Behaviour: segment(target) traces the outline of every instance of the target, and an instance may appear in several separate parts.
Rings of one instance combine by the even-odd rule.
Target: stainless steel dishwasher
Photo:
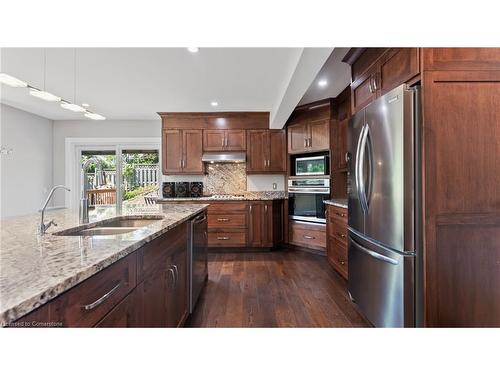
[[[189,254],[189,312],[192,313],[201,293],[202,290],[208,280],[208,244],[207,221],[207,213],[204,211],[190,221],[189,231],[190,229]]]

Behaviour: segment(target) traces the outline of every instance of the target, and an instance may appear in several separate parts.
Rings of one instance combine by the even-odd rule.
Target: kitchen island
[[[172,281],[163,279],[165,273],[174,273],[169,269],[149,275],[147,267],[148,257],[166,262],[173,254],[167,254],[171,246],[175,245],[183,258],[187,257],[187,221],[206,210],[207,204],[162,205],[134,206],[125,207],[121,215],[117,215],[114,207],[100,207],[91,212],[90,223],[81,228],[91,228],[96,226],[96,222],[109,221],[119,216],[140,220],[150,218],[152,222],[127,233],[97,236],[52,235],[78,226],[78,212],[66,209],[52,211],[46,214],[46,219],[55,221],[59,227],[51,227],[44,236],[37,233],[40,216],[36,214],[1,220],[0,277],[0,325],[7,326],[34,310],[45,317],[56,325],[69,326],[94,326],[98,317],[102,318],[113,306],[108,306],[100,300],[94,311],[92,288],[100,297],[100,289],[107,290],[106,282],[118,291],[113,290],[113,298],[105,297],[107,303],[115,299],[116,303],[120,302],[117,296],[123,297],[148,281],[148,277],[162,285]],[[80,288],[84,284],[98,278],[101,274],[116,269],[115,273],[96,285]],[[77,302],[71,292],[79,288],[87,289],[88,301]],[[167,326],[166,320],[141,323],[134,319],[138,326]],[[176,285],[185,283],[176,267],[173,277]],[[50,304],[50,314],[43,309]],[[87,309],[90,317],[82,317]],[[125,282],[118,280],[125,274]],[[72,308],[71,316],[64,316]],[[187,260],[181,259],[185,268]],[[161,278],[154,278],[156,274],[161,274]],[[180,274],[187,275],[182,268]],[[127,266],[119,269],[124,262]]]

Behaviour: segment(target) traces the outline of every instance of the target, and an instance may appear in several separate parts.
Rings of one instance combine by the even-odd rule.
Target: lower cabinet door
[[[264,246],[265,239],[266,235],[263,221],[264,217],[265,204],[261,202],[251,202],[249,205],[249,217],[248,240],[248,246],[253,247],[260,247]]]
[[[99,328],[124,328],[139,327],[141,324],[141,304],[138,297],[138,290],[136,289],[126,297],[111,311],[95,326]]]
[[[144,280],[137,288],[138,300],[141,306],[142,321],[140,326],[150,328],[167,327],[167,319],[166,308],[168,288],[167,281],[167,274],[164,269],[162,269],[146,278]]]
[[[167,313],[166,322],[166,326],[171,328],[182,326],[188,315],[188,306],[187,301],[188,294],[187,271],[187,252],[185,248],[173,254],[170,260],[170,265],[167,271],[169,279],[168,282],[168,289],[166,305]]]

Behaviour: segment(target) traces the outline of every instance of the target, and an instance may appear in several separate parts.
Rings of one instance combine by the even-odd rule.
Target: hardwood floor
[[[209,281],[191,317],[187,323],[186,327],[366,327],[370,326],[358,312],[348,296],[346,283],[328,264],[324,257],[293,250],[282,250],[271,252],[249,253],[209,253]]]

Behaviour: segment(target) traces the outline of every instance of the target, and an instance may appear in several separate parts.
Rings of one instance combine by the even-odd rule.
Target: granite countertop
[[[324,203],[330,205],[332,205],[338,207],[347,209],[348,207],[348,200],[346,199],[333,199],[329,200],[325,200]]]
[[[49,228],[45,235],[36,234],[41,214],[35,214],[4,219],[0,221],[0,326],[4,326],[37,308],[139,248],[174,227],[186,221],[205,209],[207,204],[164,204],[160,205],[136,205],[125,208],[121,215],[117,215],[114,207],[100,207],[90,212],[90,223],[82,227],[95,227],[95,222],[120,216],[132,216],[138,218],[157,215],[161,219],[131,232],[117,235],[88,237],[76,236],[56,236],[52,233],[78,226],[78,212],[67,209],[56,210],[46,212],[45,222],[54,219],[58,226]]]
[[[288,197],[285,191],[260,191],[256,192],[242,192],[243,196],[237,197],[222,197],[214,198],[213,196],[193,197],[186,197],[164,198],[157,198],[156,201],[158,203],[167,203],[170,201],[183,201],[181,200],[192,201],[194,200],[199,201],[220,201],[224,200],[238,201],[245,200],[249,201],[256,200],[274,200],[287,199]]]

